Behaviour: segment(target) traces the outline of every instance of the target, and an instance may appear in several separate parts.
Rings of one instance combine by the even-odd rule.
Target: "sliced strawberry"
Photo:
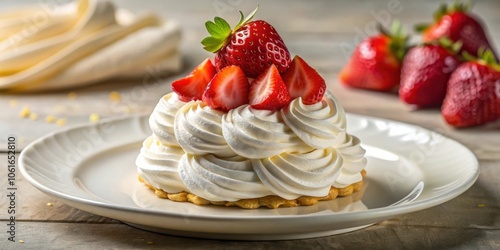
[[[209,58],[207,58],[199,65],[188,75],[184,78],[177,80],[172,83],[172,88],[174,92],[178,94],[180,100],[187,102],[193,100],[201,100],[204,92],[207,86],[210,81],[214,76],[216,71],[214,66]]]
[[[286,105],[290,102],[290,96],[282,79],[276,66],[274,64],[270,66],[254,80],[250,86],[249,103],[253,108],[258,109],[270,110],[275,111],[280,109]]]
[[[228,111],[244,104],[248,104],[249,83],[245,74],[240,67],[233,65],[224,68],[214,76],[208,85],[203,95],[202,99],[206,104],[212,108],[224,111]]]
[[[318,72],[306,63],[303,59],[298,56],[295,56],[291,64],[289,69],[281,76],[288,90],[291,100],[302,96],[302,102],[307,105],[310,105],[321,101],[326,90],[325,80],[320,76]]]

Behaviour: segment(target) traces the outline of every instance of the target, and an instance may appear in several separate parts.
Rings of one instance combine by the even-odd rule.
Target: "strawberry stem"
[[[240,20],[234,28],[233,30],[236,31],[243,26],[249,22],[255,15],[259,7],[257,4],[257,7],[245,18],[243,13],[240,11],[239,10],[240,16]]]
[[[397,59],[401,62],[409,49],[408,44],[409,37],[406,33],[406,31],[403,27],[399,21],[395,20],[391,25],[390,32],[380,25],[378,26],[380,33],[390,38],[391,40],[390,44],[389,44],[391,52],[395,55]]]

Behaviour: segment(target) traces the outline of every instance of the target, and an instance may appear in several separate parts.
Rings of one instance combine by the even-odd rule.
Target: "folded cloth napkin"
[[[73,2],[57,6],[40,5],[38,8],[28,7],[0,14],[0,89],[17,92],[63,89],[99,82],[105,79],[142,76],[156,72],[177,72],[182,67],[178,47],[181,35],[178,23],[168,20],[162,20],[151,14],[134,15],[125,10],[116,9],[111,2],[96,0],[78,0]]]

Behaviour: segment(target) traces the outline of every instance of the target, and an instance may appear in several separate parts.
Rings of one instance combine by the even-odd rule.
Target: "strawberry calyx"
[[[456,12],[467,12],[471,10],[472,8],[472,1],[468,1],[464,2],[458,0],[451,4],[443,4],[435,11],[433,15],[435,21],[439,21],[443,16]]]
[[[447,50],[449,52],[454,55],[457,55],[462,47],[463,43],[460,41],[454,42],[450,39],[447,37],[443,37],[439,39],[438,39],[435,43],[440,46]]]
[[[482,46],[478,51],[478,56],[476,57],[472,55],[466,51],[463,52],[462,55],[465,60],[471,62],[476,62],[483,65],[488,66],[495,70],[500,72],[500,65],[498,61],[493,52],[489,49],[484,49]]]
[[[443,38],[439,38],[439,39],[421,43],[419,46],[436,45],[441,47],[448,51],[450,54],[455,55],[459,55],[459,53],[463,43],[460,41],[454,42],[450,39],[447,37],[441,37]]]
[[[229,41],[232,34],[240,28],[249,22],[255,15],[258,9],[258,5],[246,18],[243,13],[239,10],[240,16],[240,20],[232,30],[231,27],[227,21],[220,17],[215,17],[213,22],[209,21],[205,22],[205,26],[210,36],[205,37],[201,42],[205,50],[215,53],[222,49]]]
[[[453,13],[458,12],[467,12],[471,10],[473,5],[472,1],[468,1],[464,2],[458,0],[454,3],[449,5],[445,3],[440,5],[438,9],[433,13],[433,17],[436,24],[443,16]],[[421,33],[431,26],[433,24],[429,24],[425,23],[423,24],[417,24],[415,27],[415,31],[419,33]]]
[[[379,23],[378,28],[381,34],[389,38],[390,39],[389,48],[393,55],[395,55],[399,62],[401,63],[409,48],[408,46],[409,36],[404,28],[398,20],[392,22],[391,26],[390,31],[387,30],[383,27]]]

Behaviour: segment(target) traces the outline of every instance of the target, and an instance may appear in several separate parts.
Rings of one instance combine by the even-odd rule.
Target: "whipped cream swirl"
[[[213,201],[235,201],[243,199],[255,198],[273,194],[260,180],[252,167],[251,161],[242,157],[238,156],[227,158],[219,158],[212,154],[204,155],[199,155],[185,154],[181,159],[179,165],[179,175],[186,185],[189,191],[203,198]]]
[[[337,147],[337,149],[342,156],[344,160],[342,170],[339,176],[336,180],[333,186],[337,188],[342,188],[362,180],[362,176],[360,172],[366,167],[367,161],[365,155],[366,151],[361,147],[361,143],[359,139],[355,136],[348,134],[345,142]]]
[[[255,109],[248,105],[243,105],[226,113],[210,108],[200,101],[182,102],[174,92],[164,96],[159,102],[149,120],[154,134],[145,141],[137,162],[139,173],[148,183],[169,193],[187,191],[211,201],[233,201],[275,195],[291,200],[303,196],[323,197],[327,195],[331,187],[342,188],[362,180],[361,172],[366,165],[365,151],[362,147],[358,138],[347,133],[345,113],[342,107],[331,94],[327,94],[321,102],[311,105],[304,105],[299,97],[284,108],[275,112]]]
[[[172,146],[163,146],[160,141],[151,136],[149,137],[143,142],[143,146],[139,155],[136,160],[136,164],[138,168],[139,175],[147,182],[155,187],[170,193],[177,193],[186,190],[186,188],[178,173],[178,164],[184,152],[180,147]]]
[[[211,153],[223,157],[236,156],[227,143],[222,135],[222,126],[221,122],[224,112],[213,109],[200,101],[190,102],[179,109],[176,115],[174,128],[175,136],[183,150],[190,154],[202,155]]]
[[[300,154],[294,154],[284,153],[273,157],[262,159],[253,159],[252,164],[255,171],[264,184],[275,194],[286,199],[295,199],[303,195],[319,197],[327,195],[332,185],[340,173],[343,161],[335,149],[331,148],[314,150],[308,153]]]
[[[345,141],[346,131],[346,122],[345,113],[341,105],[336,105],[336,101],[332,96],[328,98],[325,98],[320,102],[310,105],[306,105],[302,103],[302,98],[297,98],[291,101],[289,105],[283,108],[281,113],[284,121],[298,137],[304,141],[308,145],[317,149],[322,149],[333,146],[337,146]]]
[[[303,143],[293,132],[287,125],[283,123],[279,112],[274,112],[267,110],[258,110],[253,108],[249,105],[243,105],[235,109],[230,110],[223,118],[222,123],[222,129],[224,138],[229,146],[233,149],[234,152],[241,156],[252,159],[257,159],[266,158],[286,152],[297,152],[301,153],[311,151],[312,148]]]
[[[186,102],[180,101],[177,94],[172,92],[162,97],[152,113],[149,119],[149,124],[152,131],[155,136],[159,139],[162,144],[167,145],[179,146],[179,144],[174,133],[174,129],[175,117],[178,110],[186,104]]]

